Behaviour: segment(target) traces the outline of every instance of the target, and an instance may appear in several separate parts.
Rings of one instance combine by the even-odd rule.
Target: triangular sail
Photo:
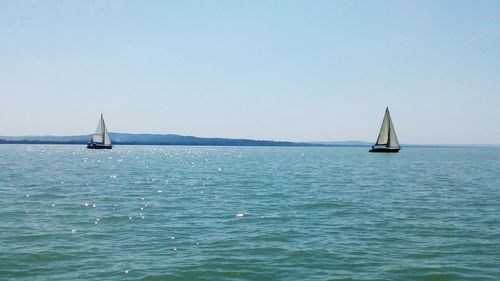
[[[400,148],[399,144],[395,131],[394,126],[393,126],[391,118],[389,117],[390,124],[389,135],[389,141],[387,145],[388,147],[395,148]]]
[[[101,114],[101,119],[99,120],[98,125],[96,129],[95,133],[92,140],[95,143],[103,143],[103,136],[104,138],[103,129],[105,128],[104,121]]]
[[[375,146],[384,146],[394,148],[399,148],[399,144],[390,115],[389,110],[387,107],[386,110],[380,131]]]
[[[100,143],[106,145],[110,145],[111,143],[109,135],[102,115],[101,113],[101,117],[100,119],[95,133],[93,137],[92,142],[96,143]]]
[[[390,121],[390,117],[388,109],[386,109],[386,110],[380,131],[378,136],[377,141],[375,145],[387,145],[389,138],[389,131]]]
[[[111,145],[111,141],[107,130],[106,126],[104,126],[104,145]]]

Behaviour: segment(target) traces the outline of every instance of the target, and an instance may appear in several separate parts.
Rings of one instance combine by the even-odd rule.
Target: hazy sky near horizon
[[[0,1],[0,135],[28,135],[41,134],[64,135],[93,133],[102,111],[110,131],[140,133],[173,133],[189,135],[301,141],[356,140],[375,141],[385,109],[389,105],[400,143],[485,143],[500,144],[500,1],[439,1]]]

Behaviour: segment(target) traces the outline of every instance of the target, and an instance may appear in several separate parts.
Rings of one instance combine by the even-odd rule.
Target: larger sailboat
[[[378,137],[376,144],[368,151],[370,152],[399,152],[400,147],[394,128],[389,111],[387,106],[385,113],[381,128]]]
[[[100,120],[99,122],[95,133],[91,141],[88,142],[87,147],[89,149],[112,149],[112,146],[110,138],[104,121],[102,113],[101,114]]]

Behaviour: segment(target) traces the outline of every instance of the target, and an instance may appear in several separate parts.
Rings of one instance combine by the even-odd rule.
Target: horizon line
[[[360,140],[339,140],[317,141],[307,141],[303,140],[299,141],[282,140],[270,139],[246,138],[236,137],[218,137],[206,136],[186,135],[171,133],[140,133],[118,132],[108,132],[111,134],[118,134],[141,135],[161,135],[159,136],[173,135],[185,137],[192,137],[206,139],[217,139],[240,140],[265,141],[270,142],[286,142],[300,144],[300,143],[307,144],[312,144],[323,145],[327,146],[333,144],[349,143],[350,142],[364,143],[368,145],[373,143],[372,141]],[[414,147],[423,146],[430,147],[434,146],[459,147],[500,147],[500,144],[490,143],[402,143],[401,146]],[[27,137],[31,138],[36,137],[70,137],[87,136],[91,136],[92,134],[59,135],[45,134],[40,134],[38,135],[19,135],[15,136],[11,135],[0,135],[0,139],[5,138],[20,138]]]

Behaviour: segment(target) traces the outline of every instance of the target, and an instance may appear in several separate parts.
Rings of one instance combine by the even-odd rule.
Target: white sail
[[[103,143],[103,137],[104,121],[101,113],[101,118],[98,123],[98,125],[94,134],[92,141],[95,143]]]
[[[392,123],[392,120],[389,115],[389,120],[390,124],[389,129],[389,140],[387,146],[393,148],[400,148],[399,144],[395,131],[394,127]]]
[[[386,110],[382,124],[377,141],[375,145],[378,146],[384,146],[394,148],[398,148],[400,147],[390,115],[389,110],[387,107]]]
[[[110,145],[111,143],[109,135],[102,115],[101,113],[101,117],[100,119],[94,135],[92,141],[95,143],[100,143],[106,145]]]
[[[111,141],[107,130],[106,126],[104,126],[104,145],[111,145]]]
[[[377,140],[376,145],[387,145],[389,138],[389,134],[390,128],[389,128],[391,121],[390,122],[390,117],[388,109],[386,109],[386,110],[382,124]]]

